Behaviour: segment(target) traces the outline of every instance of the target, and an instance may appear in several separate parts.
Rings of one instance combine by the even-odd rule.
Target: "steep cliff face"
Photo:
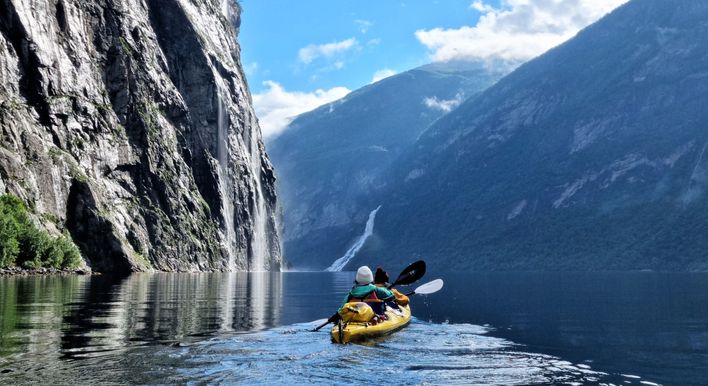
[[[0,192],[18,195],[34,209],[41,224],[53,232],[69,231],[90,267],[97,271],[160,270],[267,270],[280,268],[281,259],[276,217],[275,178],[261,140],[240,60],[237,36],[241,10],[235,2],[224,0],[92,0],[1,0],[0,11]]]

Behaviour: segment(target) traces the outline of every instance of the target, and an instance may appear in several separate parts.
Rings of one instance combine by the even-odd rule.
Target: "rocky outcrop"
[[[0,0],[0,192],[18,195],[34,209],[39,223],[53,233],[64,231],[70,233],[91,269],[106,272],[144,270],[278,270],[281,262],[276,216],[275,177],[263,145],[240,61],[236,37],[240,20],[239,4],[225,0],[91,0]]]

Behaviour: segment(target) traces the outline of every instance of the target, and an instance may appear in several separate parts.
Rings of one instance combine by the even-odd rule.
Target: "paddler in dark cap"
[[[374,277],[374,285],[381,288],[386,288],[388,284],[389,280],[389,276],[387,272],[383,270],[383,268],[379,266],[376,270]],[[404,306],[409,303],[409,298],[395,289],[391,289],[391,291],[395,297],[396,303],[399,305]]]

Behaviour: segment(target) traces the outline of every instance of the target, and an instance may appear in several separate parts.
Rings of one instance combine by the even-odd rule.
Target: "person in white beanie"
[[[387,301],[394,298],[394,294],[388,289],[384,287],[378,287],[373,284],[374,276],[372,272],[368,266],[362,266],[356,271],[355,284],[345,298],[342,305],[352,301],[380,300]]]

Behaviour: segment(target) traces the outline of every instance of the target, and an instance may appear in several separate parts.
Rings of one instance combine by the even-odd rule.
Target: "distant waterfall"
[[[327,268],[326,271],[335,272],[341,271],[358,252],[363,246],[368,238],[372,235],[374,226],[375,217],[381,206],[379,206],[370,213],[366,224],[364,232],[357,240],[351,248],[341,257],[333,262],[330,267]]]
[[[219,190],[221,198],[226,234],[225,241],[228,254],[228,270],[234,270],[237,247],[237,240],[234,225],[234,217],[233,190],[230,181],[228,170],[229,151],[228,146],[229,140],[228,136],[229,118],[224,104],[223,95],[225,91],[221,82],[217,81],[218,86],[217,90],[218,102],[217,125],[218,129],[217,146],[217,157],[218,163],[217,172],[219,183]],[[221,79],[217,76],[216,79]]]

